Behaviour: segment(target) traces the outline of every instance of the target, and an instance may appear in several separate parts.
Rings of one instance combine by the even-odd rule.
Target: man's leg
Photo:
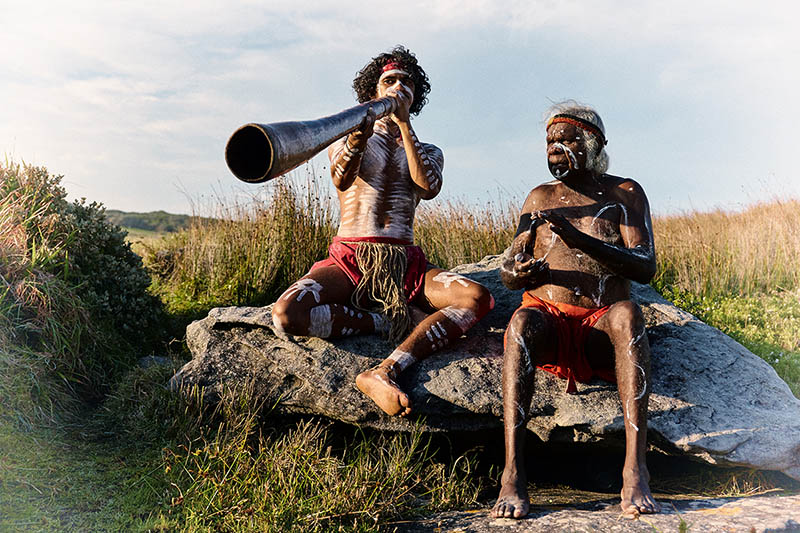
[[[505,449],[505,465],[501,480],[501,489],[498,499],[491,512],[492,517],[520,518],[528,515],[529,505],[524,456],[524,449],[528,412],[534,388],[535,366],[543,359],[542,354],[548,353],[547,346],[554,348],[557,342],[553,327],[544,313],[537,309],[524,308],[517,311],[512,317],[506,332],[506,342],[503,365],[503,394]]]
[[[273,322],[277,329],[292,335],[314,336],[324,338],[388,331],[389,324],[382,315],[354,309],[350,304],[350,298],[354,290],[354,285],[343,271],[334,265],[316,269],[305,276],[289,287],[278,299],[273,308]]]
[[[641,513],[657,513],[661,509],[650,492],[649,483],[650,478],[646,462],[647,416],[650,380],[650,352],[643,315],[638,305],[630,301],[623,301],[612,305],[609,310],[593,327],[603,335],[592,335],[586,347],[599,350],[604,343],[607,348],[609,340],[613,348],[616,374],[625,427],[626,444],[625,461],[623,469],[623,488],[621,494],[621,506],[625,516],[634,517]]]
[[[411,401],[396,383],[397,376],[406,368],[460,337],[492,308],[493,300],[488,290],[480,284],[462,276],[436,268],[431,268],[426,272],[423,290],[425,299],[434,312],[419,322],[404,341],[378,366],[364,372],[357,377],[356,383],[359,389],[373,399],[378,406],[388,414],[405,416],[411,412]]]

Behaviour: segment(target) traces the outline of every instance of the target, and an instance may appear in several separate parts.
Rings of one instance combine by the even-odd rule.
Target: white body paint
[[[400,350],[396,350],[389,355],[388,359],[394,361],[396,369],[401,372],[409,366],[417,361],[417,359],[409,353]]]
[[[308,330],[309,336],[323,338],[327,338],[331,336],[333,323],[330,305],[326,304],[312,307],[309,312],[309,326]]]
[[[526,368],[527,375],[531,374],[536,370],[533,366],[531,357],[527,346],[524,341],[523,337],[518,333],[513,325],[509,325],[512,338],[521,348],[523,352]]]
[[[391,327],[391,322],[384,316],[378,313],[370,312],[370,315],[372,319],[374,324],[374,328],[376,333],[383,334],[388,333]]]
[[[301,279],[287,289],[282,296],[283,299],[288,300],[295,294],[297,294],[296,301],[300,302],[306,294],[312,294],[318,304],[320,301],[320,294],[322,289],[322,285],[310,278],[305,279]]]
[[[447,271],[442,271],[436,275],[432,280],[443,284],[445,289],[448,289],[453,282],[457,282],[464,287],[468,287],[471,282],[465,277],[461,275],[451,272]]]
[[[601,208],[593,218],[591,222],[590,227],[594,225],[599,217],[606,211],[615,207],[623,207],[623,211],[625,207],[620,204],[616,203],[611,203],[613,204],[608,204]],[[627,219],[627,214],[626,217]]]
[[[344,191],[337,191],[340,203],[341,221],[337,235],[344,237],[387,237],[413,242],[413,226],[416,206],[420,199],[420,188],[412,181],[407,156],[400,137],[399,129],[389,117],[376,121],[373,134],[367,141],[355,181]],[[425,168],[425,176],[430,188],[437,192],[441,185],[441,173],[443,165],[443,156],[441,150],[432,145],[419,142],[414,134],[414,145]],[[334,142],[329,149],[331,164],[337,173],[336,164],[345,153],[347,144],[346,137]]]
[[[648,386],[645,370],[633,359],[633,353],[632,353],[634,345],[638,344],[644,336],[646,332],[645,328],[643,326],[641,333],[629,342],[627,355],[632,364],[641,372],[643,386],[641,390],[634,399],[637,401],[643,398],[646,393]],[[630,421],[630,403],[631,399],[629,398],[626,402],[626,411],[628,422],[637,433],[639,429],[634,423]]]
[[[444,315],[447,318],[464,333],[472,327],[477,321],[477,316],[471,309],[463,308],[457,308],[453,306],[449,306],[440,310]]]

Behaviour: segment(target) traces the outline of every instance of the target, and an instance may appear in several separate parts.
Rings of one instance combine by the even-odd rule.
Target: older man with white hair
[[[501,280],[510,289],[525,289],[521,306],[513,315],[506,331],[503,373],[503,392],[506,459],[500,494],[491,514],[496,517],[521,518],[529,512],[529,501],[523,452],[528,412],[534,389],[535,367],[566,379],[566,394],[578,391],[577,383],[587,383],[595,377],[618,384],[625,426],[626,448],[622,477],[621,508],[626,516],[658,512],[660,507],[651,495],[645,458],[650,367],[650,351],[641,309],[630,299],[630,279],[646,284],[655,273],[656,264],[649,204],[642,187],[634,180],[606,174],[609,162],[604,124],[595,109],[570,101],[554,105],[547,114],[547,158],[550,171],[556,179],[533,188],[525,201],[515,237],[501,269]]]

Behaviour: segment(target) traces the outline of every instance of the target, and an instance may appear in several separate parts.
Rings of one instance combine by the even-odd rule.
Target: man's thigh
[[[617,328],[614,322],[625,318],[614,312],[613,312],[613,307],[601,317],[597,321],[590,329],[586,337],[585,348],[586,353],[605,361],[609,362],[613,365],[615,358],[615,344],[623,341],[616,338],[614,332]]]
[[[315,269],[304,276],[288,288],[279,299],[285,307],[294,311],[302,311],[318,305],[335,303],[342,304],[350,304],[350,299],[355,287],[347,275],[337,266],[324,266]]]

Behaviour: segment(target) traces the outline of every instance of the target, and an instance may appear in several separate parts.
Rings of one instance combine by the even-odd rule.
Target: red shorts
[[[537,365],[541,369],[567,380],[566,392],[573,393],[578,390],[574,382],[588,383],[595,376],[612,383],[616,383],[616,378],[613,359],[607,355],[586,354],[584,349],[585,341],[592,327],[608,310],[610,306],[599,308],[585,308],[568,304],[548,301],[537,297],[527,291],[523,293],[522,305],[515,313],[524,308],[536,308],[552,318],[557,330],[558,344],[555,353],[547,353],[548,360],[556,362]]]
[[[335,236],[329,248],[329,257],[312,265],[310,272],[320,267],[337,266],[345,273],[353,284],[357,286],[363,276],[356,262],[356,251],[360,242],[382,243],[389,244],[405,245],[407,261],[407,267],[404,282],[404,291],[408,302],[412,301],[421,291],[428,265],[427,260],[421,248],[404,240],[382,237],[362,237],[356,238]]]

